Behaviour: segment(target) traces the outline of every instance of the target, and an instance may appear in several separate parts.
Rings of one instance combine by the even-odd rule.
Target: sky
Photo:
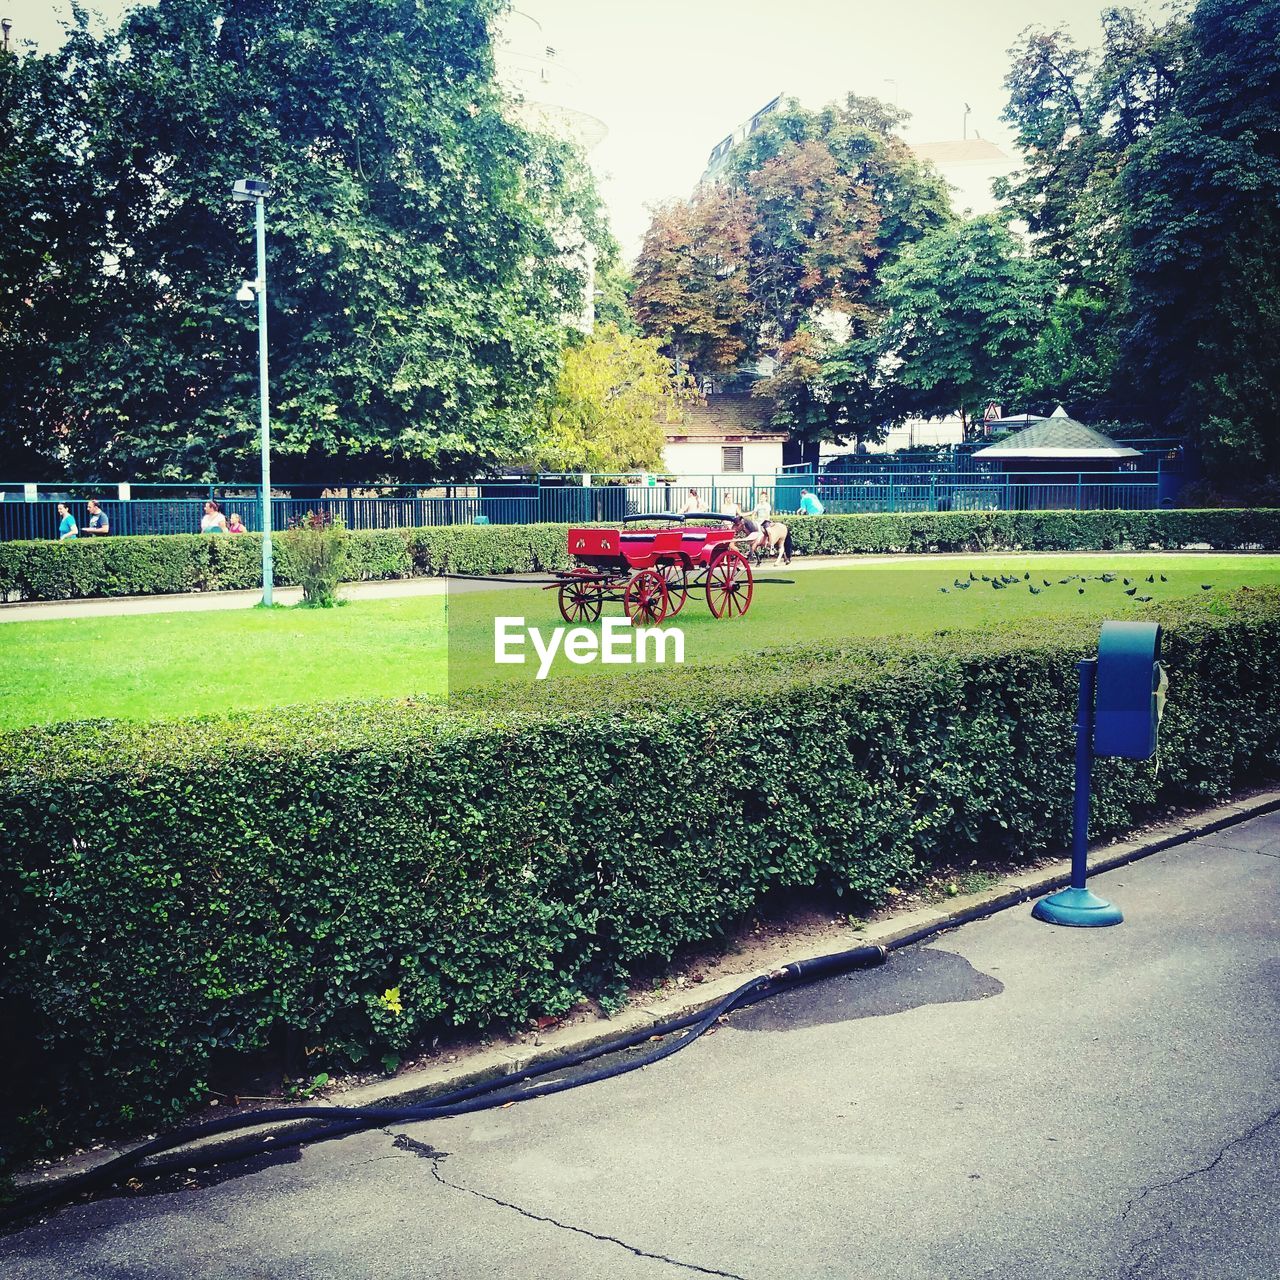
[[[514,7],[537,20],[560,65],[577,75],[577,102],[606,125],[609,132],[590,157],[626,259],[638,250],[654,202],[689,196],[714,145],[781,91],[814,108],[850,93],[884,98],[913,114],[905,136],[915,143],[980,135],[1013,154],[1009,128],[999,119],[1007,97],[1002,83],[1009,69],[1008,49],[1027,25],[1067,29],[1082,46],[1098,43],[1104,0],[744,0],[514,0]],[[14,20],[13,39],[30,38],[46,49],[57,47],[60,21],[70,13],[70,0],[0,0],[0,14]],[[113,20],[130,5],[124,0],[86,0],[90,7]],[[1153,0],[1131,0],[1131,6],[1149,15],[1158,12]]]

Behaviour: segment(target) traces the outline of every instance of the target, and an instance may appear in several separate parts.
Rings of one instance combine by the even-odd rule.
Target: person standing
[[[228,530],[227,521],[221,510],[220,504],[212,499],[204,503],[204,514],[201,519],[200,530],[202,534],[226,534]]]
[[[61,518],[58,531],[58,538],[60,542],[77,538],[79,530],[76,522],[67,504],[60,502],[57,506],[57,513]]]
[[[88,535],[105,536],[110,533],[110,527],[109,520],[106,514],[95,500],[91,499],[85,504],[89,517],[84,533]]]
[[[679,514],[685,515],[701,510],[701,501],[696,488],[691,487],[688,491],[688,496],[680,509]]]
[[[765,490],[761,489],[757,494],[756,504],[751,514],[756,523],[763,528],[764,522],[770,518],[772,513],[771,504]]]

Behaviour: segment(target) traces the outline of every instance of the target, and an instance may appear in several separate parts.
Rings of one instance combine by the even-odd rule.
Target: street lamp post
[[[256,242],[257,278],[251,282],[245,281],[236,295],[238,301],[249,304],[256,294],[258,312],[261,480],[262,576],[263,587],[262,604],[269,607],[273,602],[273,568],[270,451],[265,226],[265,198],[272,192],[269,183],[253,179],[241,179],[233,185],[233,200],[256,203]]]

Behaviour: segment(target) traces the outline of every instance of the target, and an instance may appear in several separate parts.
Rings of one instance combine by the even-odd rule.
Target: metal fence
[[[625,516],[680,510],[695,489],[700,510],[723,511],[731,502],[748,511],[762,498],[778,514],[798,511],[802,487],[817,491],[828,513],[885,512],[1143,509],[1168,504],[1168,490],[1159,471],[1002,473],[983,470],[937,470],[914,465],[883,464],[845,473],[782,472],[777,474],[664,477],[590,477],[548,476],[454,484],[385,487],[356,494],[328,492],[316,497],[272,496],[272,529],[281,531],[310,514],[321,513],[355,531],[484,523],[505,525],[618,521]],[[57,504],[65,501],[81,529],[87,524],[86,499],[96,496],[115,535],[198,533],[206,500],[215,499],[226,516],[237,512],[248,531],[261,531],[258,492],[246,486],[131,486],[127,496],[108,497],[115,487],[75,484],[40,486],[34,493],[23,485],[0,484],[0,541],[57,538]]]

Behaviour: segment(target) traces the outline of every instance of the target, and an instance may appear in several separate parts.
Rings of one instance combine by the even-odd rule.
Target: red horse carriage
[[[571,527],[568,532],[568,550],[577,567],[556,575],[558,592],[559,610],[567,623],[591,623],[599,618],[605,602],[620,602],[633,624],[654,626],[679,613],[692,591],[702,590],[713,618],[736,617],[746,613],[752,600],[753,578],[750,563],[734,545],[733,518],[707,513],[665,514],[624,517],[622,528]],[[635,527],[641,524],[652,526],[661,521],[664,527]]]

